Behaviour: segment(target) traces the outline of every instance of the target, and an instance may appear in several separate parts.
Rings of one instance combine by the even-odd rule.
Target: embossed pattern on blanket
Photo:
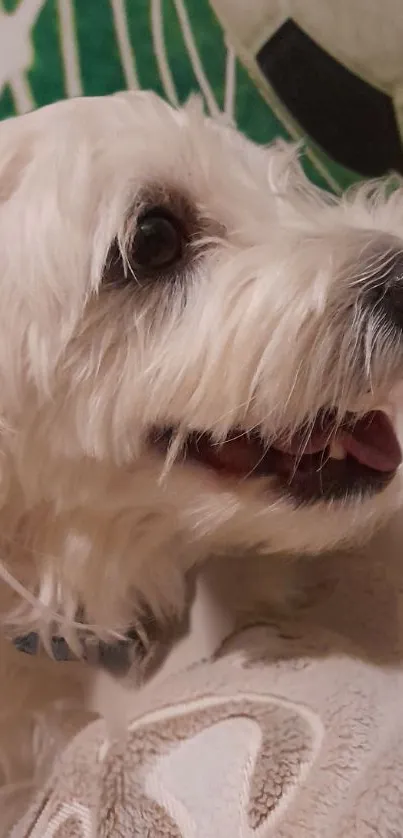
[[[10,838],[150,838],[293,838],[327,838],[369,838],[375,834],[384,838],[401,838],[403,820],[403,719],[396,712],[403,693],[403,675],[394,668],[381,668],[370,662],[344,639],[301,623],[252,628],[235,637],[217,660],[200,664],[172,678],[141,701],[124,741],[108,742],[103,722],[92,723],[72,741],[28,814],[12,832]]]
[[[53,834],[53,838],[89,838],[94,834],[111,837],[127,829],[137,835],[160,834],[170,838],[187,838],[194,834],[194,824],[187,828],[190,813],[197,822],[200,835],[206,835],[216,804],[215,795],[219,796],[222,809],[215,825],[220,834],[237,834],[242,820],[244,833],[252,836],[296,785],[305,766],[309,765],[315,750],[315,733],[308,715],[287,704],[271,697],[251,699],[240,696],[238,700],[206,699],[190,703],[184,712],[173,715],[168,713],[132,726],[124,743],[108,744],[98,724],[79,737],[62,760],[40,803],[31,814],[30,836]],[[190,786],[186,779],[191,771],[196,781]],[[231,783],[227,785],[228,771],[231,771]]]

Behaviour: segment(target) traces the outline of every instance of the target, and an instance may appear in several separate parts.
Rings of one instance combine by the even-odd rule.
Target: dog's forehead
[[[174,109],[154,94],[137,92],[96,99],[76,100],[52,112],[50,107],[42,117],[43,123],[40,133],[49,139],[51,156],[56,146],[63,149],[73,168],[80,165],[79,147],[87,157],[91,180],[107,203],[119,193],[126,193],[129,205],[144,188],[155,187],[156,193],[163,186],[177,194],[182,191],[187,199],[212,216],[230,226],[237,225],[239,217],[256,208],[256,214],[268,212],[273,204],[273,195],[269,186],[269,161],[279,150],[268,150],[250,141],[220,118],[212,119],[205,116],[199,102],[193,99],[182,109]]]
[[[72,184],[81,183],[80,194],[92,193],[94,206],[109,205],[120,196],[119,204],[126,207],[132,205],[137,195],[150,185],[171,189],[176,193],[183,191],[186,198],[204,212],[229,228],[243,226],[246,219],[270,218],[280,208],[272,173],[281,172],[282,186],[288,181],[283,176],[284,169],[289,167],[290,151],[279,143],[268,149],[255,144],[225,122],[223,118],[213,119],[206,117],[199,102],[193,98],[183,109],[176,110],[153,93],[129,92],[106,97],[82,98],[60,102],[25,116],[10,120],[8,126],[0,127],[0,145],[16,148],[23,147],[37,172],[38,180],[52,190],[58,184],[67,192]]]
[[[142,157],[150,167],[157,166],[159,160],[180,163],[195,171],[202,170],[206,176],[213,170],[223,170],[223,160],[227,161],[224,171],[231,171],[234,176],[238,169],[242,174],[259,175],[267,171],[269,154],[267,150],[251,141],[220,117],[213,119],[205,115],[197,97],[191,99],[185,107],[178,109],[173,108],[153,93],[145,92],[131,92],[107,97],[80,99],[68,102],[58,103],[54,112],[51,107],[42,110],[42,116],[46,124],[45,132],[52,130],[56,136],[61,133],[60,124],[69,135],[75,135],[94,145],[98,151],[103,148],[106,153],[115,151],[116,158],[121,153],[124,160]]]

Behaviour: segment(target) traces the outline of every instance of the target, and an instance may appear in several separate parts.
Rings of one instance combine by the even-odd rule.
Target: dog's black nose
[[[391,249],[385,249],[385,253],[379,253],[367,271],[366,282],[370,302],[376,312],[387,318],[389,322],[403,331],[403,250]]]

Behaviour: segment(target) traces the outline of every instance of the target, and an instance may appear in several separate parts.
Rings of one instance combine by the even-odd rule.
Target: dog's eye
[[[140,215],[133,241],[131,258],[134,265],[140,268],[152,270],[168,269],[182,258],[185,243],[185,235],[179,220],[165,209],[161,208],[154,208]]]

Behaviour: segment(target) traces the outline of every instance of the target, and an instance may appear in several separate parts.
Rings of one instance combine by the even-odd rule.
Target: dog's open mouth
[[[373,411],[361,417],[348,413],[342,422],[337,421],[333,411],[321,411],[313,423],[301,426],[299,430],[291,435],[286,433],[276,438],[269,447],[258,433],[247,433],[235,428],[222,444],[215,443],[209,434],[193,432],[188,435],[184,452],[185,460],[205,466],[224,476],[245,480],[266,477],[276,478],[282,489],[301,501],[310,502],[322,499],[327,500],[342,499],[352,495],[374,493],[383,489],[392,479],[402,460],[401,449],[391,421],[383,411]],[[152,436],[160,449],[167,450],[175,432],[173,428]]]

